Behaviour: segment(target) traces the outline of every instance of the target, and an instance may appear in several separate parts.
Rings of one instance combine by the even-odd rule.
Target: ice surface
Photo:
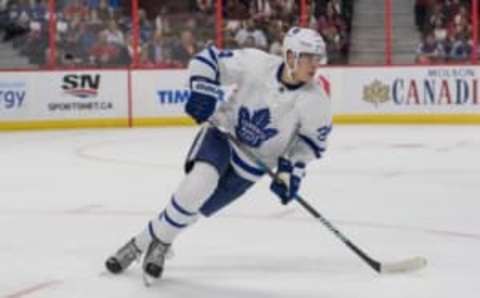
[[[182,235],[174,245],[176,257],[168,262],[163,280],[152,288],[144,288],[138,264],[119,277],[106,274],[103,265],[104,259],[144,226],[146,222],[160,211],[182,177],[182,163],[195,132],[193,128],[116,129],[6,133],[0,134],[0,297],[17,298],[126,298],[173,297],[244,298],[322,297],[327,298],[428,298],[477,297],[480,290],[480,194],[480,126],[335,126],[326,158],[309,166],[301,195],[338,227],[350,239],[377,260],[394,261],[418,255],[428,257],[429,267],[416,273],[382,276],[375,273],[318,222],[297,205],[282,206],[268,190],[268,178],[263,180],[243,197],[213,218],[203,220]]]

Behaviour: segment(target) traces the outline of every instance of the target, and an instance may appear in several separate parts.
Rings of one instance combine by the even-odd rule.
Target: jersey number
[[[317,130],[318,133],[317,138],[320,142],[325,142],[332,129],[332,125],[327,125],[329,126],[324,126],[318,129]]]

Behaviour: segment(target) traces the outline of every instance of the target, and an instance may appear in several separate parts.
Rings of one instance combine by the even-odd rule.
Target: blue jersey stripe
[[[178,223],[171,218],[170,217],[166,211],[165,209],[163,213],[163,218],[164,218],[166,222],[173,226],[177,228],[184,228],[188,225],[186,224],[182,224]]]
[[[178,202],[176,201],[174,196],[172,196],[172,200],[171,200],[173,208],[175,209],[180,213],[186,216],[195,216],[197,213],[192,212],[188,211],[178,204]]]
[[[214,51],[212,48],[213,47],[208,47],[207,49],[209,54],[211,58],[215,63],[217,65],[218,65],[218,61]]]
[[[321,158],[321,152],[322,154],[325,150],[325,148],[320,147],[310,138],[304,135],[299,134],[300,139],[306,143],[314,153],[316,157],[317,158]]]
[[[154,232],[153,225],[151,221],[150,221],[148,225],[148,227],[149,233],[152,238],[157,240],[159,239]]]
[[[250,174],[254,175],[255,176],[259,176],[259,177],[265,174],[265,171],[262,170],[251,166],[241,159],[235,151],[236,150],[232,150],[232,161],[241,168]]]
[[[218,71],[216,65],[206,58],[202,56],[198,56],[198,55],[194,57],[194,59],[206,65],[214,71],[216,78],[218,74]]]

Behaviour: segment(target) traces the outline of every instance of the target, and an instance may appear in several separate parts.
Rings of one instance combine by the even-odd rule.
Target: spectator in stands
[[[274,6],[274,10],[275,10],[279,7],[282,7],[282,13],[285,15],[292,14],[297,7],[298,1],[296,0],[276,0],[276,2]]]
[[[84,2],[89,9],[98,9],[100,0],[84,0]]]
[[[320,15],[317,21],[317,31],[321,33],[322,33],[324,29],[328,29],[327,30],[331,27],[336,27],[339,32],[346,32],[347,27],[345,22],[341,15],[337,14],[334,7],[331,5],[327,5],[326,11],[326,15]]]
[[[117,24],[115,20],[111,19],[108,23],[108,27],[104,31],[107,37],[107,41],[110,43],[115,44],[120,46],[124,46],[125,45],[125,41],[123,32],[119,29]]]
[[[81,28],[81,31],[80,36],[78,42],[81,49],[83,53],[82,56],[82,62],[84,62],[85,63],[88,59],[88,53],[90,49],[91,48],[92,48],[96,41],[96,37],[99,31],[98,30],[94,30],[95,28],[90,23],[86,22]]]
[[[46,17],[46,6],[45,1],[41,0],[31,2],[22,4],[23,8],[19,10],[24,18],[24,24],[16,23],[22,26],[28,26],[23,33],[14,40],[13,45],[17,50],[18,48],[20,54],[28,57],[30,63],[34,63],[43,62],[44,51],[48,41]]]
[[[148,20],[146,12],[143,8],[138,10],[139,23],[140,33],[140,37],[142,42],[146,42],[150,39],[152,35],[154,30],[153,31],[154,28],[151,22]]]
[[[330,9],[332,9],[335,13],[337,15],[342,15],[342,5],[340,0],[330,0],[327,4],[327,10]]]
[[[113,16],[113,14],[112,10],[108,4],[108,0],[100,0],[97,8],[96,9],[98,12],[98,16],[101,21],[106,22]]]
[[[120,53],[120,49],[113,44],[108,42],[108,37],[105,31],[103,31],[98,34],[98,40],[90,50],[90,62],[95,65],[102,66],[110,66],[116,63]]]
[[[424,29],[423,28],[424,32],[427,31],[431,30],[437,22],[440,22],[445,24],[447,23],[447,19],[445,14],[444,13],[444,8],[443,3],[439,2],[435,2],[435,3],[430,11],[429,10],[428,20]]]
[[[329,62],[334,64],[345,63],[346,61],[346,57],[345,53],[347,44],[346,38],[339,32],[336,26],[330,26],[322,32],[324,37],[327,48],[327,54],[329,58]]]
[[[447,38],[448,34],[448,32],[444,24],[441,20],[442,19],[438,19],[435,21],[433,33],[436,41],[441,42],[445,42]]]
[[[269,49],[269,53],[277,55],[282,55],[282,43],[284,35],[285,30],[284,29],[283,23],[281,20],[278,20],[271,22],[271,26],[270,24],[269,30],[271,34],[271,41]]]
[[[327,4],[329,1],[330,0],[313,0],[313,16],[316,20],[317,19],[321,16],[326,14],[326,10]]]
[[[198,10],[202,13],[207,14],[211,14],[213,11],[213,0],[196,0],[196,5]]]
[[[250,8],[250,10],[249,14],[251,19],[258,20],[263,20],[263,21],[267,20],[272,16],[273,12],[273,8],[270,0],[253,0],[251,4],[249,8]]]
[[[130,60],[133,60],[134,56],[134,50],[133,37],[130,31],[126,36],[126,42],[127,52]],[[138,54],[139,53],[140,53],[143,47],[143,44],[141,43],[139,44],[138,44],[136,49]]]
[[[445,15],[447,19],[451,20],[455,18],[454,17],[459,11],[461,6],[463,6],[461,2],[462,2],[461,0],[449,0],[447,1],[443,1],[443,10]],[[469,3],[471,1],[469,0],[468,0]],[[466,1],[462,1],[464,2],[468,2]]]
[[[254,48],[256,47],[255,40],[253,36],[247,36],[243,44],[243,47],[246,48]]]
[[[46,21],[46,18],[48,6],[47,0],[38,0],[30,2],[31,8],[31,12],[30,10],[32,20],[39,22],[43,22]]]
[[[245,24],[237,33],[235,37],[236,42],[238,43],[240,47],[245,47],[246,42],[249,37],[253,38],[254,42],[254,47],[263,50],[267,50],[267,40],[264,32],[260,29],[255,27],[255,21],[252,19],[250,19],[245,22]]]
[[[246,0],[224,0],[223,13],[225,19],[242,20],[248,19],[250,16],[250,1]]]
[[[318,31],[324,38],[326,43],[329,59],[329,63],[336,64],[346,62],[348,51],[348,26],[346,21],[340,14],[342,7],[339,2],[327,2],[325,9],[325,14],[318,17],[316,26]]]
[[[100,31],[104,28],[105,21],[101,19],[100,19],[98,10],[96,9],[91,9],[90,12],[89,16],[87,20],[87,24],[90,30],[96,33]]]
[[[463,33],[467,33],[467,34],[471,31],[470,20],[470,16],[466,7],[462,5],[460,5],[457,12],[452,16],[450,24],[450,30],[454,33],[452,34]]]
[[[229,49],[235,49],[239,48],[239,46],[236,41],[235,38],[234,34],[235,30],[229,30],[227,27],[224,32],[224,48]]]
[[[155,68],[156,66],[154,62],[149,56],[149,51],[147,47],[142,47],[140,53],[140,59],[139,63],[141,67],[146,68]]]
[[[195,38],[193,34],[190,30],[183,30],[180,39],[180,43],[174,46],[172,50],[172,60],[182,66],[186,67],[189,61],[198,50]]]
[[[71,0],[65,7],[63,10],[63,14],[65,17],[67,21],[69,21],[76,17],[83,19],[87,18],[88,14],[88,9],[83,3],[81,0]]]
[[[193,32],[198,28],[198,25],[196,19],[193,17],[188,17],[184,22],[184,28]]]
[[[146,47],[149,59],[156,64],[161,64],[169,62],[171,55],[169,47],[162,32],[157,30],[153,36],[152,40]]]
[[[19,2],[11,2],[7,4],[8,16],[5,16],[3,21],[5,24],[4,31],[5,29],[4,41],[14,40],[14,48],[23,42],[18,40],[19,38],[23,39],[25,34],[29,32],[29,21],[30,21],[28,4],[27,6],[24,0]]]
[[[163,6],[160,10],[155,19],[154,22],[155,31],[159,31],[163,34],[169,34],[172,30],[172,25],[169,17],[168,10],[166,6]]]
[[[22,43],[18,48],[19,49],[19,53],[27,57],[30,63],[39,65],[45,63],[44,56],[45,51],[48,46],[48,26],[47,22],[43,21],[44,22],[36,21],[31,21],[30,26],[30,32],[26,36]]]
[[[443,45],[435,40],[435,36],[431,33],[425,35],[424,40],[418,45],[416,53],[417,53],[417,60],[424,61],[428,61],[428,63],[434,63],[443,62],[445,58],[446,54]]]
[[[68,28],[64,36],[58,44],[58,48],[64,53],[68,53],[71,57],[78,58],[85,56],[85,54],[82,50],[80,43],[80,39],[83,33],[86,29],[86,25],[82,18],[80,14],[73,14],[72,21],[68,24]],[[63,55],[59,56],[62,58]]]
[[[468,36],[465,34],[460,34],[462,33],[456,35],[456,37],[452,44],[452,47],[449,53],[449,58],[450,58],[452,62],[463,62],[468,61],[472,51],[472,48],[469,42]]]
[[[472,34],[471,13],[469,8],[470,0],[444,0],[440,1],[432,0],[418,0],[416,4],[423,6],[419,9],[425,9],[426,19],[425,26],[419,26],[424,35],[432,34],[436,42],[427,46],[425,41],[420,44],[430,54],[426,55],[417,55],[417,62],[427,63],[432,63],[445,61],[460,62],[467,60],[472,51],[472,43],[471,38]],[[416,17],[422,19],[422,11],[419,16],[417,16],[418,12],[416,9]],[[443,53],[443,58],[438,57],[440,53]],[[416,52],[418,53],[420,45]],[[422,21],[417,20],[417,23]]]
[[[9,20],[9,4],[10,0],[0,0],[0,30],[4,30],[8,24]]]
[[[414,8],[415,20],[415,24],[417,28],[419,31],[423,30],[425,25],[425,21],[427,14],[428,8],[432,1],[433,0],[416,0],[415,3]]]
[[[114,11],[120,10],[119,9],[122,3],[122,0],[109,0],[108,3],[109,7]]]

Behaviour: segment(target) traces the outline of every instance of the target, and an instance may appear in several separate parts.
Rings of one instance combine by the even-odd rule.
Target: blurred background
[[[268,0],[45,0],[0,0],[0,67],[9,69],[23,68],[126,67],[151,68],[183,68],[194,53],[210,42],[222,48],[254,47],[276,54],[280,54],[282,37],[290,26],[295,25],[314,28],[326,39],[331,64],[339,65],[352,64],[368,65],[478,63],[478,0]]]

